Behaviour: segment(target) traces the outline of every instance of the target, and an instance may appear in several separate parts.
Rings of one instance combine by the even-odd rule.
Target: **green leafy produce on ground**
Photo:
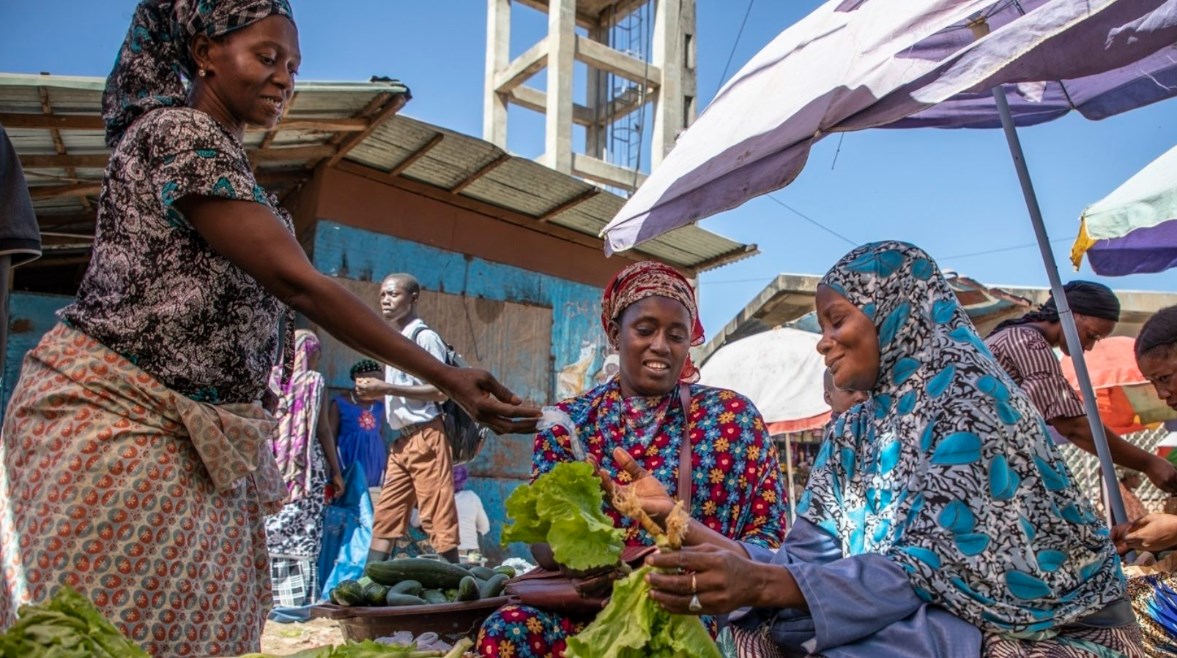
[[[571,658],[660,658],[664,657],[723,658],[699,617],[691,615],[676,615],[669,613],[648,597],[649,587],[644,578],[652,567],[644,566],[615,584],[610,602],[583,631],[567,640],[566,657]]]
[[[513,541],[550,544],[556,561],[572,569],[585,570],[618,564],[623,544],[623,533],[602,510],[603,494],[600,483],[591,465],[583,462],[560,463],[527,486],[518,487],[508,498],[505,505],[511,524],[503,528],[502,539],[504,545]]]
[[[0,656],[8,658],[149,658],[148,654],[124,637],[115,626],[106,619],[89,600],[68,586],[61,586],[51,599],[43,604],[21,606],[18,612],[18,619],[0,638]]]

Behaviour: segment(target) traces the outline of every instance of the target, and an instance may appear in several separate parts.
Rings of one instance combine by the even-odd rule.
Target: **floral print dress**
[[[733,539],[772,548],[778,547],[785,534],[785,503],[778,460],[761,415],[747,398],[729,390],[691,385],[691,516],[711,529]],[[662,482],[671,496],[677,497],[679,456],[685,424],[677,389],[664,396],[623,398],[616,378],[581,396],[561,403],[559,407],[570,415],[587,452],[620,483],[628,482],[628,475],[618,467],[611,454],[614,447],[622,447],[643,467]],[[564,656],[566,637],[580,631],[588,620],[576,619],[522,605],[506,605],[485,622],[478,637],[478,655],[529,658],[533,656]],[[574,460],[566,430],[558,427],[539,433],[535,441],[533,478],[551,470],[556,464]],[[650,545],[653,540],[630,520],[608,507],[606,512],[625,533],[627,545]]]

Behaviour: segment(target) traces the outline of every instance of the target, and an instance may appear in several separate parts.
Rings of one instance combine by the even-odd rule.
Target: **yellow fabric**
[[[1071,262],[1077,272],[1080,268],[1084,254],[1097,242],[1089,236],[1087,229],[1086,217],[1081,217],[1079,232],[1073,245],[1071,252]]]

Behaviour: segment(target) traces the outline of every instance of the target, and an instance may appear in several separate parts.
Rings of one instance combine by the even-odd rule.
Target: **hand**
[[[1116,546],[1118,552],[1122,553],[1128,550],[1142,550],[1154,552],[1171,548],[1177,545],[1177,515],[1158,513],[1151,513],[1135,521],[1116,526],[1112,531],[1112,539]]]
[[[435,382],[435,385],[478,421],[485,424],[499,434],[516,433],[534,433],[541,411],[536,407],[523,405],[522,399],[510,391],[486,371],[472,368],[448,368],[443,381]]]
[[[761,582],[759,565],[725,550],[709,545],[703,545],[674,552],[661,552],[646,558],[646,564],[664,571],[653,571],[645,577],[651,588],[650,597],[668,611],[675,614],[724,614],[745,606],[757,606],[760,602],[757,596],[766,583]],[[693,611],[688,609],[693,595],[697,596],[702,609]]]
[[[355,393],[357,398],[363,400],[374,400],[381,399],[385,396],[381,390],[385,382],[380,379],[372,377],[358,377],[355,382]]]
[[[333,492],[332,499],[337,500],[344,495],[345,487],[345,482],[342,474],[337,472],[331,475],[331,483],[333,487]]]
[[[589,456],[588,460],[597,468],[598,476],[607,495],[608,500],[612,501],[617,489],[622,486],[633,490],[636,494],[643,510],[655,521],[664,526],[666,517],[674,507],[676,501],[669,496],[663,484],[655,477],[643,468],[623,449],[619,447],[613,450],[613,457],[618,466],[630,476],[631,481],[630,485],[620,485],[614,482],[611,475],[607,471],[600,469],[594,457]]]
[[[1177,493],[1177,468],[1166,459],[1159,457],[1154,457],[1149,463],[1144,472],[1150,481],[1161,490],[1171,494]]]

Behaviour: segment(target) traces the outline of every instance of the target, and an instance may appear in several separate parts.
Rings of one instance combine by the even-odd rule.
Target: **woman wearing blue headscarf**
[[[870,398],[839,417],[828,432],[804,494],[797,500],[798,521],[776,555],[746,545],[747,557],[709,548],[655,556],[654,566],[685,569],[685,574],[651,574],[652,597],[674,613],[726,613],[748,605],[753,610],[736,621],[742,655],[907,656],[1139,656],[1139,629],[1124,598],[1124,579],[1106,528],[1076,488],[1042,418],[989,354],[935,263],[921,250],[905,243],[885,242],[862,246],[846,255],[820,282],[816,300],[823,336],[818,346],[839,388],[870,392]]]
[[[290,381],[293,358],[292,312],[297,310],[352,348],[428,380],[498,431],[529,431],[536,415],[485,372],[448,367],[393,330],[366,304],[312,267],[292,233],[291,218],[255,180],[243,144],[246,125],[274,127],[292,100],[301,54],[288,0],[145,0],[138,5],[103,96],[107,143],[113,147],[100,196],[93,256],[75,302],[60,312],[61,320],[26,357],[3,426],[0,459],[0,628],[11,623],[20,604],[45,600],[63,583],[85,594],[132,640],[157,656],[226,656],[256,651],[271,598],[263,515],[276,510],[288,493],[267,442],[274,423],[260,403],[271,368],[285,352],[283,381]],[[286,350],[279,350],[281,318],[287,317]]]

